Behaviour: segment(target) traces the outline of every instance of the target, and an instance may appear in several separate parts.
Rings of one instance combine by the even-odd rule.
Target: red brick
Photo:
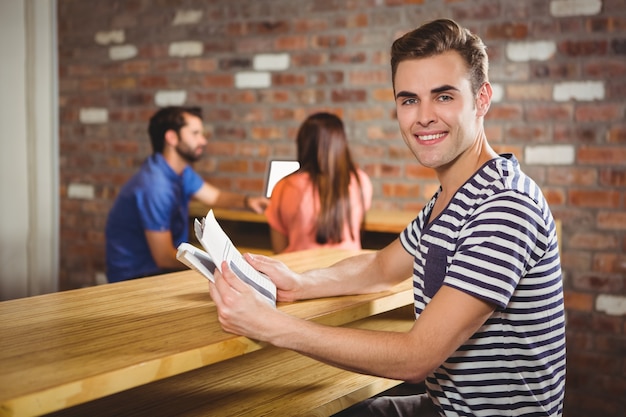
[[[318,48],[337,48],[346,46],[347,39],[342,35],[320,35],[312,37],[311,46]]]
[[[205,58],[192,58],[186,60],[185,65],[188,70],[194,72],[206,73],[215,71],[217,68],[217,64],[215,59]]]
[[[579,66],[575,63],[569,62],[564,63],[560,62],[531,62],[531,73],[535,78],[542,79],[549,79],[561,81],[565,79],[571,79],[580,76]]]
[[[611,187],[626,187],[626,169],[622,170],[618,169],[604,169],[600,171],[600,185]]]
[[[481,28],[479,33],[482,33],[483,40],[492,39],[520,40],[526,38],[528,34],[528,26],[524,23],[503,23],[499,24],[491,24]]]
[[[327,30],[329,26],[329,21],[324,19],[302,18],[304,19],[297,19],[292,22],[292,26],[295,32],[315,32]]]
[[[274,20],[270,21],[252,22],[248,24],[249,30],[248,32],[252,34],[259,34],[263,35],[274,34],[280,34],[287,33],[289,29],[290,24],[288,21],[284,21]],[[258,16],[250,16],[255,18]]]
[[[405,198],[419,195],[419,185],[395,184],[390,184],[388,183],[383,186],[382,190],[384,195],[389,198]]]
[[[611,58],[606,57],[601,61],[593,61],[589,62],[584,65],[583,73],[585,76],[597,78],[600,77],[604,78],[617,77],[622,77],[626,75],[626,64],[623,59]]]
[[[427,179],[436,180],[437,178],[435,171],[433,169],[422,166],[424,165],[415,164],[407,165],[406,172],[407,178],[412,179],[412,178],[419,179]]]
[[[554,134],[553,140],[557,143],[568,143],[566,144],[577,143],[584,144],[595,143],[599,141],[600,133],[596,129],[584,126],[579,127],[570,122],[566,124],[557,123],[553,126]]]
[[[530,120],[534,120],[532,122],[562,120],[571,121],[573,117],[573,105],[568,103],[566,104],[534,104],[525,109],[526,116]]]
[[[605,40],[567,40],[559,43],[557,47],[559,53],[570,57],[589,56],[606,55],[608,48],[608,42]]]
[[[425,0],[383,0],[385,1],[385,5],[390,6],[398,6],[407,5],[423,4]]]
[[[257,139],[266,139],[270,140],[275,139],[283,139],[285,136],[282,128],[276,127],[263,127],[257,126],[259,127],[252,127],[251,132],[252,138]]]
[[[568,309],[582,311],[593,311],[594,304],[595,298],[592,294],[570,291],[564,291],[564,298],[565,308]]]
[[[302,74],[286,73],[276,73],[272,75],[272,85],[279,87],[282,86],[299,86],[306,85],[306,76]]]
[[[119,68],[121,74],[149,74],[152,69],[152,65],[150,61],[140,60],[134,60],[130,61],[127,61],[120,64]]]
[[[248,168],[249,164],[246,160],[225,160],[218,163],[218,168],[220,172],[229,173],[244,173],[248,172]]]
[[[605,104],[579,105],[575,111],[575,120],[582,122],[616,121],[620,121],[623,120],[624,111],[624,107],[622,103],[607,103]]]
[[[593,270],[596,271],[605,273],[626,274],[626,255],[619,253],[599,253],[594,255],[593,264]],[[621,287],[621,289],[624,289],[623,283]],[[619,278],[620,282],[624,279]],[[619,280],[616,277],[615,280]]]
[[[597,182],[597,168],[585,168],[566,166],[568,167],[548,167],[547,178],[548,184],[566,186],[568,185],[573,186],[583,186],[587,187],[595,185]]]
[[[620,192],[614,191],[586,190],[577,189],[569,190],[568,197],[568,202],[574,206],[585,207],[608,208],[617,208],[620,206],[621,196]]]
[[[608,142],[616,144],[626,144],[626,125],[614,125],[610,127],[608,138]]]
[[[336,103],[339,102],[348,102],[352,103],[357,102],[364,102],[367,97],[367,91],[358,89],[353,90],[345,89],[343,90],[333,90],[331,93],[332,102]]]
[[[136,88],[137,84],[137,79],[133,77],[115,77],[110,80],[109,85],[111,89],[132,89]]]
[[[353,85],[376,85],[381,84],[386,86],[390,84],[390,75],[389,71],[385,70],[381,70],[377,71],[357,71],[349,73],[349,82]]]
[[[389,146],[387,149],[387,155],[386,159],[399,160],[399,162],[405,161],[411,164],[415,164],[415,158],[412,152],[403,143],[399,143],[398,146]],[[406,164],[407,168],[412,165],[407,165]]]
[[[584,164],[597,164],[605,167],[611,165],[622,167],[626,158],[626,148],[621,147],[599,146],[581,146],[578,150],[576,158],[579,163]]]
[[[168,85],[168,78],[164,76],[152,75],[147,75],[145,76],[139,77],[139,83],[140,87],[153,89],[151,88],[166,88]]]
[[[278,37],[275,41],[275,50],[305,50],[309,45],[308,38],[305,36],[285,36],[283,37]]]
[[[618,242],[615,236],[604,233],[598,233],[581,231],[577,231],[569,235],[568,242],[569,247],[577,249],[596,250],[616,249],[618,246]]]
[[[99,91],[107,88],[108,82],[105,77],[88,77],[90,78],[85,78],[80,81],[79,88],[84,91]]]
[[[294,115],[294,110],[289,108],[276,108],[272,110],[272,118],[274,121],[287,120],[292,120],[295,118]]]
[[[203,78],[202,82],[202,86],[206,88],[214,87],[219,88],[232,88],[234,85],[234,77],[229,74],[210,74],[212,75],[207,75]]]
[[[368,126],[367,129],[367,138],[377,140],[393,140],[398,139],[396,140],[402,141],[401,136],[397,127],[391,127],[389,128],[381,126]]]
[[[564,204],[565,200],[566,201],[564,189],[545,187],[542,190],[544,196],[550,205],[559,205]]]
[[[384,109],[380,107],[369,106],[365,108],[359,108],[349,109],[347,114],[348,120],[357,121],[370,121],[380,119],[384,119],[386,114]]]
[[[513,125],[509,128],[505,130],[505,136],[507,141],[515,142],[516,141],[523,141],[529,143],[541,143],[550,142],[551,138],[551,132],[548,126],[536,124],[528,125],[530,124],[525,124],[521,125]]]
[[[489,110],[485,119],[488,122],[497,120],[500,121],[505,120],[509,121],[522,120],[523,111],[521,107],[514,105],[497,104],[493,104]]]
[[[312,84],[321,85],[327,85],[343,83],[344,79],[344,73],[341,71],[317,71],[310,76],[310,80]]]
[[[626,230],[626,211],[613,212],[615,211],[603,211],[597,214],[597,224],[600,229]]]
[[[575,277],[572,281],[575,289],[581,291],[587,291],[595,293],[612,293],[621,292],[623,288],[623,284],[622,280],[611,278],[613,277],[586,274],[584,274]]]
[[[394,102],[394,98],[393,91],[391,88],[385,88],[381,89],[374,89],[371,94],[372,98],[378,101],[392,103]]]

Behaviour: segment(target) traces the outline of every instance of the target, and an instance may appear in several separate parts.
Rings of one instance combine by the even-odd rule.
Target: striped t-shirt
[[[513,155],[503,155],[484,165],[458,190],[445,210],[428,224],[429,216],[439,192],[400,236],[404,248],[414,256],[414,299],[417,318],[443,284],[492,303],[497,308],[483,326],[450,357],[426,378],[426,383],[430,397],[446,416],[561,416],[565,381],[565,337],[562,283],[555,223],[547,203],[537,185],[520,170],[518,162]]]

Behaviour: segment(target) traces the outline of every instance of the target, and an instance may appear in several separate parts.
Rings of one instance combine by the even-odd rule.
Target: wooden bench
[[[56,417],[109,416],[117,415],[178,416],[329,416],[365,399],[398,385],[401,381],[391,380],[348,372],[319,362],[294,352],[273,347],[269,347],[256,352],[179,375],[50,414]],[[377,330],[408,331],[414,322],[413,306],[407,306],[354,322],[345,326]]]

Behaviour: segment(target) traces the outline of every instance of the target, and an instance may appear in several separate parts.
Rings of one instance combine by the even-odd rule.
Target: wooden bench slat
[[[341,370],[288,350],[269,347],[259,351],[142,386],[51,414],[56,417],[129,415],[170,416],[255,416],[266,415],[289,416],[328,416],[397,385],[400,381],[384,379]],[[355,322],[345,326],[377,330],[407,331],[413,324],[412,305]]]

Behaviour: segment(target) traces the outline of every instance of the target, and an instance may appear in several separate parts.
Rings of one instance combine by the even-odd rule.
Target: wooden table
[[[243,210],[213,208],[215,217],[234,243],[240,250],[268,255],[273,255],[270,239],[270,230],[265,215]],[[381,249],[393,241],[418,214],[414,212],[393,210],[369,210],[366,214],[363,228],[361,232],[361,241],[363,249]],[[210,207],[196,201],[191,201],[189,209],[190,226],[194,218],[205,217]],[[191,227],[190,234],[193,243],[195,243],[195,238]]]
[[[289,416],[330,416],[358,402],[398,385],[401,381],[375,377],[342,370],[291,351],[270,346],[252,353],[151,383],[53,413],[48,417],[85,417],[135,416],[166,417],[174,416],[191,417],[217,416],[222,417]],[[346,327],[377,330],[407,332],[414,323],[414,307],[411,305],[347,324]]]
[[[364,230],[371,232],[396,233],[402,232],[411,221],[417,216],[417,212],[394,210],[369,210],[366,214],[364,225]],[[221,220],[227,220],[257,223],[268,223],[264,214],[257,214],[253,212],[244,210],[224,209],[213,208],[216,219]],[[205,217],[210,207],[196,201],[192,201],[189,206],[189,217]]]
[[[165,275],[9,301],[0,302],[0,416],[27,416],[48,413],[232,358],[267,347],[246,338],[224,333],[218,323],[214,305],[210,298],[206,280],[192,270]],[[279,308],[297,317],[331,325],[342,325],[413,303],[411,284],[408,279],[389,291],[375,294],[330,298],[279,304]],[[282,255],[278,257],[296,271],[325,266],[360,252],[321,249]]]

